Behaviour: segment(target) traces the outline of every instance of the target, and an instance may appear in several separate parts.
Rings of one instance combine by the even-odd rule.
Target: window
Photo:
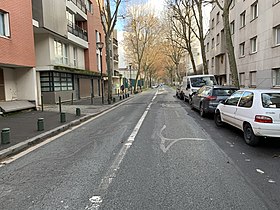
[[[56,72],[41,72],[40,74],[41,90],[42,92],[46,92],[61,91],[73,90],[73,78],[72,74]]]
[[[68,22],[68,26],[69,26],[73,28],[74,28],[75,24],[75,19],[74,14],[67,10],[66,13],[66,17]]]
[[[280,86],[280,68],[276,69],[273,69],[273,86]]]
[[[78,65],[77,58],[77,49],[75,46],[73,49],[73,65],[76,66]]]
[[[244,11],[244,12],[240,14],[240,26],[241,28],[245,26],[245,21],[246,11]]]
[[[0,36],[9,37],[10,37],[10,33],[9,18],[9,14],[0,10]]]
[[[241,98],[239,103],[238,106],[241,107],[249,108],[252,107],[254,95],[252,92],[249,92],[245,91]]]
[[[251,73],[250,71],[250,81],[251,87],[256,87],[256,71],[252,71]]]
[[[251,53],[253,53],[257,52],[257,37],[253,37],[255,38],[250,39],[251,47]]]
[[[220,12],[218,12],[216,16],[218,17],[216,17],[216,21],[217,23],[215,24],[218,24],[220,20]]]
[[[211,60],[211,67],[214,67],[214,56]]]
[[[214,18],[213,17],[212,22],[211,26],[212,24],[212,30],[214,28],[214,24],[215,24]]]
[[[262,104],[264,108],[280,108],[280,94],[278,93],[263,93],[262,95],[261,93],[262,100]]]
[[[257,1],[251,5],[251,9],[252,19],[253,20],[258,17],[258,1]]]
[[[214,42],[214,38],[212,38],[212,42],[211,45],[212,43],[212,48],[214,48],[215,43]]]
[[[276,45],[280,45],[280,25],[274,28],[275,32],[275,43]]]
[[[239,46],[240,50],[240,54],[241,58],[243,56],[245,56],[245,42],[241,43]]]
[[[220,34],[217,34],[216,41],[217,39],[216,44],[217,45],[221,44],[220,43]]]
[[[237,106],[239,100],[243,92],[244,91],[237,91],[231,95],[225,102],[226,105]]]
[[[235,32],[235,21],[232,21],[230,24],[230,29],[232,36]]]
[[[88,0],[85,1],[86,7],[86,8],[91,14],[93,10],[92,9],[92,3]]]
[[[54,40],[54,51],[56,62],[62,64],[68,64],[68,45],[65,44],[60,41]]]
[[[206,46],[207,53],[209,50],[209,41]]]
[[[206,61],[207,69],[209,69],[209,60]]]
[[[240,86],[243,86],[244,88],[245,84],[245,73],[241,73],[239,74]]]

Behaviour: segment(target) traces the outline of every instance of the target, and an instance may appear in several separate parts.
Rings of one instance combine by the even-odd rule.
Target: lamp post
[[[104,45],[104,43],[100,41],[101,42],[97,42],[96,44],[98,49],[99,49],[100,55],[100,81],[101,85],[99,86],[101,86],[101,90],[102,104],[104,104],[104,99],[103,86],[103,82],[102,67],[102,58],[101,53],[102,55],[102,49]]]
[[[131,96],[132,94],[132,84],[131,71],[132,63],[129,63],[130,79],[130,84]]]

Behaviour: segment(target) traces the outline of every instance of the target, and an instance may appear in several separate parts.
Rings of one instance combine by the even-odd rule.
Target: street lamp
[[[129,63],[130,79],[130,84],[131,96],[132,94],[132,85],[131,72],[132,63]]]
[[[100,41],[101,42],[97,42],[96,45],[99,50],[100,54],[100,76],[101,90],[102,104],[104,104],[104,99],[103,86],[103,82],[102,67],[102,58],[101,53],[102,55],[102,49],[104,45],[104,43]]]

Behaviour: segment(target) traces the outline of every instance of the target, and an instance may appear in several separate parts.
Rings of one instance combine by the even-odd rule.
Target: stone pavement
[[[120,97],[116,95],[114,98],[116,103],[108,104],[105,97],[103,106],[100,97],[96,98],[92,101],[89,99],[83,99],[78,101],[63,103],[61,107],[62,112],[64,112],[66,117],[66,122],[62,123],[60,121],[59,105],[44,105],[42,111],[41,107],[39,111],[32,110],[13,113],[3,117],[0,116],[0,131],[4,128],[10,128],[10,144],[0,144],[0,160],[6,157],[17,153],[31,146],[59,133],[68,129],[73,126],[77,125],[84,121],[101,113],[133,97],[134,96],[120,99]],[[44,118],[44,131],[37,131],[37,124],[38,118]],[[81,116],[76,116],[76,108],[79,108],[81,111]]]

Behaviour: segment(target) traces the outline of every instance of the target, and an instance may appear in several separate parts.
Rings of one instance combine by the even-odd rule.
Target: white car
[[[227,123],[242,130],[244,133],[244,138],[246,143],[252,146],[256,145],[260,142],[260,137],[275,137],[280,138],[280,90],[274,89],[263,90],[257,89],[250,89],[246,90],[245,89],[237,91],[224,101],[220,103],[217,107],[215,111],[214,119],[217,126],[220,127],[225,123]]]

